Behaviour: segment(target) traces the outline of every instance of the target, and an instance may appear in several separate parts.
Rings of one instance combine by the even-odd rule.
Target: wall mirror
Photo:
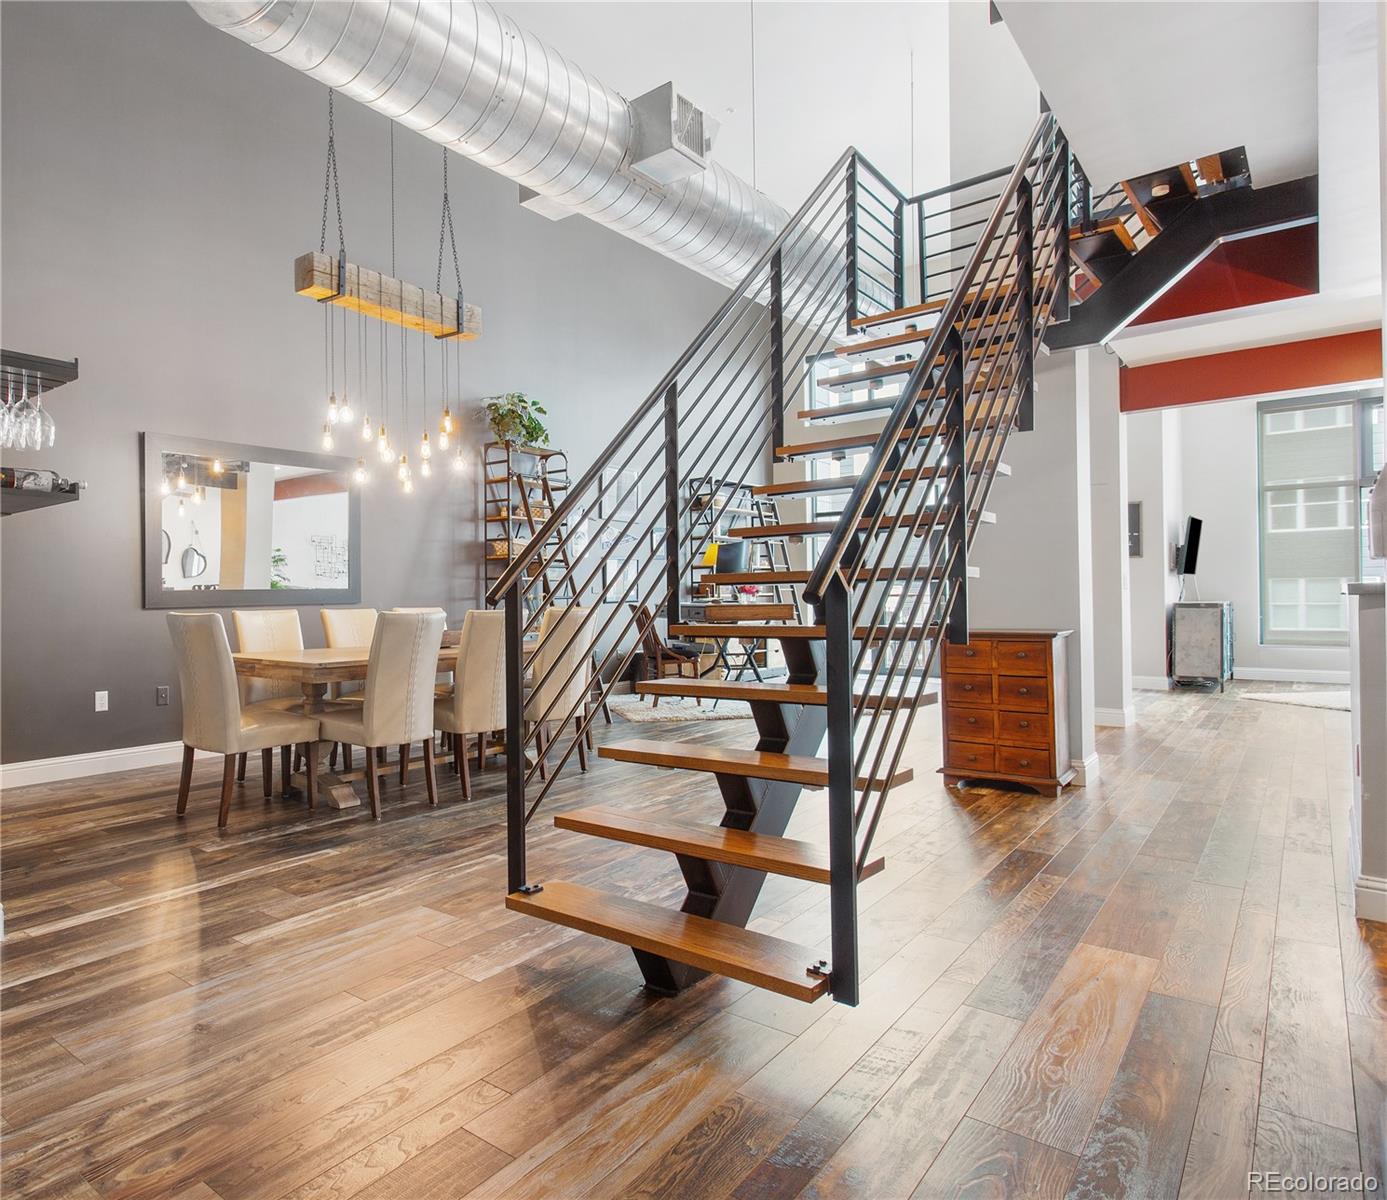
[[[347,604],[360,602],[360,495],[351,485],[352,459],[336,456],[147,433],[141,435],[143,524],[144,606],[150,609]]]

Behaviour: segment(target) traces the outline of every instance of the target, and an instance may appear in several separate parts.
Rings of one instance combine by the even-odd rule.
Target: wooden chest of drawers
[[[1069,754],[1067,675],[1067,641],[1070,630],[974,630],[967,645],[942,644],[942,711],[945,762],[940,772],[949,780],[979,779],[1021,784],[1058,795],[1075,774]]]

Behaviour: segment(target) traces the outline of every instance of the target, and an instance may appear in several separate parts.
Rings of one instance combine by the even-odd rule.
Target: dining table
[[[370,653],[370,646],[311,648],[263,652],[235,652],[233,658],[238,676],[299,684],[303,693],[302,711],[313,717],[322,710],[330,684],[364,681],[367,676]],[[332,770],[327,767],[332,741],[318,741],[309,751],[317,755],[317,789],[330,807],[341,809],[359,806],[361,802],[352,783],[364,778],[365,771]],[[443,645],[438,652],[438,672],[451,672],[455,670],[459,649],[457,645]],[[301,772],[293,775],[296,786],[304,787],[307,775]],[[525,655],[528,660],[538,639],[527,639]]]

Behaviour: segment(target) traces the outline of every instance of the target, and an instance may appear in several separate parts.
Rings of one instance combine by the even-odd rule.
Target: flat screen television
[[[1196,573],[1202,525],[1201,519],[1191,516],[1187,520],[1184,539],[1177,552],[1177,575],[1192,575]]]

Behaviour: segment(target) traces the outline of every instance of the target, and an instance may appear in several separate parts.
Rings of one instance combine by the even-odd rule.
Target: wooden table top
[[[354,647],[315,648],[273,652],[240,652],[233,654],[238,674],[260,678],[307,683],[329,683],[365,679],[370,653],[370,646]],[[452,670],[456,664],[458,647],[441,647],[439,654],[439,670]]]
[[[235,652],[233,657],[238,675],[308,684],[321,684],[359,680],[366,678],[370,652],[370,646],[314,648],[273,652]],[[439,649],[438,666],[441,672],[455,669],[459,646],[446,646]],[[533,646],[526,645],[526,654],[532,653]]]

